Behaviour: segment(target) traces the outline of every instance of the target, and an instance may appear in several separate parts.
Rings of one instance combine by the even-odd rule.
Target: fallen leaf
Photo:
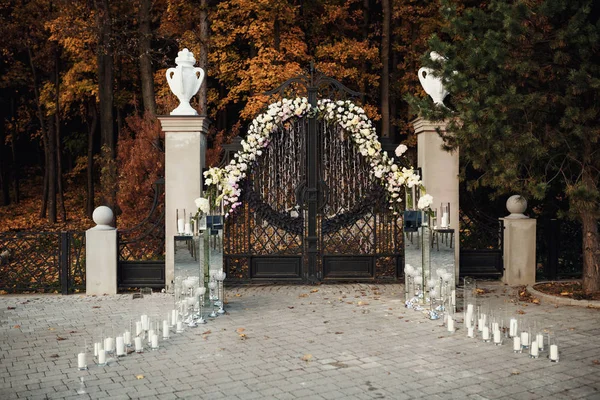
[[[344,333],[340,331],[339,331],[334,333],[337,335],[342,334]]]
[[[370,304],[367,302],[360,301],[357,303],[359,305],[357,306],[368,305]]]
[[[55,328],[51,327],[47,329],[50,331],[54,331],[57,329]]]
[[[202,335],[207,335],[212,333],[211,330],[208,330],[204,332],[203,331]]]
[[[14,329],[18,329],[22,327],[19,325],[14,325],[13,327]]]
[[[305,354],[305,355],[301,357],[301,360],[308,362],[312,360],[313,356],[310,354]]]
[[[318,289],[313,289],[309,292],[311,293],[315,293],[319,291]]]
[[[598,360],[594,360],[593,359],[592,364],[596,365],[600,365],[600,361]]]
[[[96,309],[101,308],[101,306],[93,306],[92,308]]]
[[[136,375],[136,379],[139,380],[144,379],[144,375],[140,374],[138,375]]]
[[[72,334],[76,334],[78,332],[75,331],[71,331],[68,333]]]
[[[247,336],[245,335],[247,334],[242,333],[240,334],[239,335],[240,340],[245,340]]]
[[[10,306],[6,308],[9,310],[14,310],[17,308],[15,307]]]
[[[58,336],[57,337],[57,341],[63,341],[68,339]]]
[[[301,298],[308,297],[308,294],[302,293],[304,294],[300,294],[299,297]]]
[[[560,295],[563,296],[569,296],[573,294],[570,292],[568,292],[564,291],[566,292],[561,292]]]
[[[518,371],[513,371],[512,370],[511,375],[518,375],[521,373]]]
[[[238,293],[237,294],[236,292],[235,297],[241,297],[242,295]]]
[[[237,328],[236,331],[238,334],[244,332],[245,330],[245,328]]]
[[[517,314],[523,315],[526,314],[523,310],[517,310]]]
[[[351,301],[347,301],[346,304],[353,304],[353,302]]]
[[[48,357],[52,358],[57,358],[60,356],[57,354],[53,354]]]
[[[538,298],[534,298],[532,301],[532,303],[536,304],[540,304],[540,300]]]
[[[327,320],[322,322],[325,324],[329,323],[329,321]]]

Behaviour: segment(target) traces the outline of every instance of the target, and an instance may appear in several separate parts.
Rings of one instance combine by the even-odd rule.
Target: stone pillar
[[[105,206],[100,206],[93,211],[93,220],[98,225],[86,231],[86,295],[92,295],[117,294],[117,266],[118,260],[117,237],[117,231],[112,225],[114,218],[112,210]]]
[[[183,219],[183,209],[186,213],[186,219],[197,211],[194,200],[202,195],[203,179],[202,170],[205,166],[206,138],[209,123],[207,117],[197,116],[172,116],[158,116],[165,134],[165,238],[166,245],[165,282],[168,290],[170,291],[174,277],[174,237],[177,233],[177,210],[179,210],[179,217]]]
[[[455,275],[459,277],[459,154],[458,150],[452,152],[448,152],[442,149],[443,141],[435,129],[439,128],[443,132],[446,128],[446,123],[436,123],[420,118],[413,120],[413,125],[417,134],[418,164],[422,172],[422,180],[427,192],[433,197],[433,207],[439,210],[441,203],[450,203],[450,228],[454,230]]]
[[[535,284],[536,275],[536,220],[528,217],[523,214],[526,208],[527,204],[526,200],[521,196],[516,195],[510,197],[507,202],[507,209],[511,214],[501,219],[504,225],[503,240],[504,273],[503,278],[503,282],[511,286]]]

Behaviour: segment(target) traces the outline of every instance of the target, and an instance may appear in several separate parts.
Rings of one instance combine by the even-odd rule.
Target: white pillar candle
[[[147,315],[142,315],[141,318],[142,325],[142,329],[146,331],[149,329],[149,319]]]
[[[106,364],[106,353],[104,349],[99,349],[98,354],[98,364],[102,365]]]
[[[482,333],[482,338],[484,341],[488,341],[490,340],[490,336],[489,327],[487,326],[483,326]]]
[[[448,332],[454,332],[454,321],[452,317],[453,316],[448,316],[447,327]]]
[[[151,346],[153,349],[157,349],[158,347],[158,336],[157,334],[153,334],[152,337]]]
[[[185,227],[185,222],[183,218],[180,218],[177,220],[178,232],[180,234],[184,233]]]
[[[472,316],[468,314],[465,317],[465,325],[467,328],[471,328],[472,326]]]
[[[174,327],[176,325],[178,317],[178,313],[176,309],[173,309],[171,312],[171,326]]]
[[[558,361],[558,346],[554,344],[550,345],[550,352],[549,357],[551,361]]]
[[[501,333],[499,329],[495,329],[493,332],[493,339],[495,344],[502,344]]]
[[[183,325],[181,321],[179,321],[178,320],[177,325],[176,331],[179,333],[183,332]]]
[[[167,320],[164,320],[163,323],[163,339],[168,339],[169,337],[169,325]]]
[[[538,341],[532,341],[530,349],[530,355],[535,358],[537,358],[539,355],[539,348],[537,342]]]
[[[151,344],[152,338],[152,337],[155,333],[153,329],[149,329],[151,330],[148,330],[148,343]]]
[[[470,303],[467,306],[467,314],[472,316],[474,312],[474,305]]]
[[[129,331],[125,331],[124,334],[123,339],[124,337],[124,344],[127,346],[131,346],[131,332]]]
[[[143,328],[142,322],[141,321],[137,321],[136,324],[136,337],[141,335]]]
[[[441,222],[441,227],[443,228],[447,228],[448,226],[448,215],[445,211],[442,215]]]
[[[515,318],[511,318],[510,321],[509,330],[509,334],[511,337],[515,337],[517,334],[517,327],[518,329],[517,319]]]
[[[86,359],[86,354],[82,352],[83,353],[78,353],[78,369],[82,370],[87,368]]]
[[[94,356],[97,357],[98,355],[99,343],[95,342],[97,343],[94,343]]]
[[[138,353],[142,352],[143,350],[142,340],[141,337],[136,337],[134,340],[135,347],[135,351]]]
[[[121,356],[125,355],[125,351],[124,340],[123,336],[119,336],[117,337],[116,338],[116,352],[117,356]]]
[[[527,332],[521,332],[521,345],[524,347],[529,347],[529,333]]]
[[[513,341],[513,348],[514,352],[520,352],[521,350],[521,341],[519,336],[514,336]]]
[[[495,322],[493,322],[492,325],[491,330],[492,328],[492,332],[496,332],[494,331],[499,330],[499,323]]]
[[[455,307],[456,303],[456,292],[457,291],[453,290],[451,292],[451,306],[454,307]]]
[[[185,234],[187,235],[191,235],[192,233],[191,227],[190,223],[185,223],[184,230]]]
[[[104,347],[105,351],[110,352],[112,352],[114,349],[114,339],[111,337],[107,337],[109,338],[105,338],[104,343]]]
[[[478,318],[478,330],[480,333],[483,329],[484,323],[483,325],[483,320],[480,316],[480,318]]]
[[[540,333],[536,335],[536,341],[538,345],[539,350],[542,351],[544,350],[544,338],[543,334]]]
[[[470,338],[474,338],[474,329],[471,325],[469,328],[468,326],[468,337]]]

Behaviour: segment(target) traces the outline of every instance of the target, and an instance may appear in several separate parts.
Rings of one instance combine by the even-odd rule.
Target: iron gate
[[[228,278],[239,281],[295,281],[312,283],[327,280],[394,280],[398,278],[403,262],[403,242],[401,217],[394,216],[389,210],[384,188],[370,178],[368,163],[340,126],[310,114],[283,126],[269,138],[270,143],[243,182],[242,205],[226,220],[224,236],[224,261]],[[310,76],[303,76],[291,79],[268,94],[289,97],[289,93],[306,96],[312,107],[317,107],[317,96],[324,93],[336,99],[359,95],[338,82],[311,70]],[[226,153],[225,160],[231,158]]]
[[[146,217],[132,228],[117,231],[118,243],[118,260],[117,281],[119,289],[138,287],[144,287],[161,288],[165,286],[165,244],[164,205],[164,178],[154,183],[154,197],[151,209]]]

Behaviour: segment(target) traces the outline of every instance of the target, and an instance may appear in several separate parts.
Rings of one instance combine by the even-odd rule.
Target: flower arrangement
[[[246,139],[241,142],[242,148],[224,168],[212,167],[204,173],[205,184],[214,186],[218,196],[215,201],[223,201],[226,211],[226,216],[241,205],[240,198],[241,192],[240,183],[246,176],[251,167],[269,144],[271,134],[277,131],[290,119],[308,116],[316,116],[341,127],[347,132],[349,137],[369,163],[371,168],[370,173],[371,177],[379,181],[387,190],[390,209],[397,213],[402,209],[402,193],[405,185],[412,189],[413,186],[422,187],[421,181],[413,168],[401,167],[386,152],[382,152],[375,128],[363,109],[349,101],[319,100],[316,107],[312,107],[306,98],[297,98],[293,99],[285,99],[269,105],[266,112],[256,117],[250,124]],[[399,145],[394,154],[400,159],[408,148],[404,145]]]
[[[210,211],[210,203],[208,199],[206,198],[200,197],[195,200],[195,204],[197,207],[197,211],[195,217],[196,218],[200,217],[203,215],[207,215]]]

